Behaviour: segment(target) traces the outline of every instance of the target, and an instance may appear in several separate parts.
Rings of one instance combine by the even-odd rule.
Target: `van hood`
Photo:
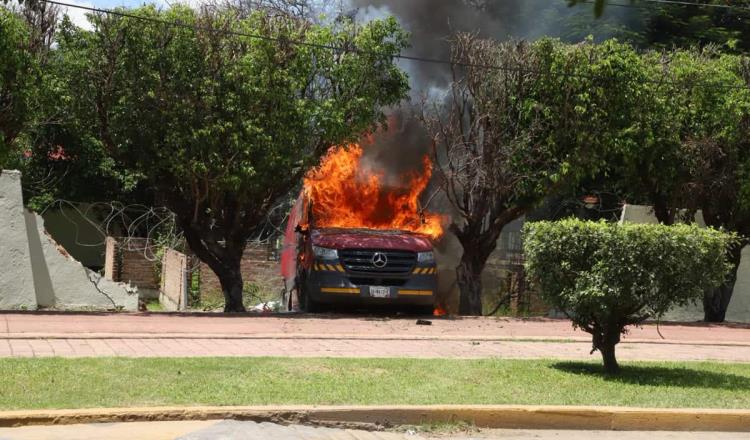
[[[401,250],[417,252],[433,251],[432,244],[426,236],[405,231],[393,230],[354,229],[336,228],[323,228],[321,229],[313,229],[311,233],[312,245],[336,249],[368,249]]]

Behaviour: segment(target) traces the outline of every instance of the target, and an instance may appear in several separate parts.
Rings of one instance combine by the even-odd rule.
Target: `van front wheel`
[[[300,305],[300,309],[304,312],[309,313],[315,313],[319,312],[321,308],[319,303],[310,297],[304,278],[298,280],[298,292]]]

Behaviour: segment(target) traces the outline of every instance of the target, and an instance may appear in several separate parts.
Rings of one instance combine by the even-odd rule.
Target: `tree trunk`
[[[224,313],[237,312],[245,312],[246,310],[243,303],[243,283],[242,274],[239,268],[239,264],[237,264],[237,268],[224,271],[221,274],[217,273],[222,289],[225,301]]]
[[[713,322],[717,323],[724,322],[728,306],[730,302],[737,278],[738,269],[740,263],[743,244],[739,244],[732,247],[729,251],[729,260],[732,265],[730,272],[722,285],[706,293],[703,300],[704,308],[704,320],[707,322]]]
[[[601,353],[603,361],[605,373],[609,375],[615,375],[619,373],[620,368],[615,355],[615,347],[620,342],[621,328],[615,328],[601,329],[601,327],[595,327],[595,330],[592,334],[593,340],[593,351],[597,350]]]
[[[654,194],[652,194],[653,206],[654,215],[661,224],[668,225],[673,225],[675,222],[675,210],[670,209],[667,205],[665,198]]]
[[[604,369],[606,374],[611,375],[615,375],[619,373],[620,369],[619,365],[616,359],[615,352],[615,344],[605,344],[598,349],[601,353],[603,359]]]
[[[482,285],[481,276],[484,264],[480,264],[474,259],[471,251],[465,249],[464,254],[459,264],[456,269],[457,283],[459,287],[460,293],[459,314],[470,316],[482,316]]]
[[[481,229],[480,226],[468,224],[463,230],[452,229],[462,246],[463,252],[461,259],[456,269],[456,281],[460,291],[459,314],[470,316],[483,316],[482,297],[483,289],[481,276],[488,259],[496,248],[498,238],[504,226],[518,216],[512,211],[507,211],[508,220],[503,222],[496,220],[490,229],[480,234],[474,232]]]
[[[198,226],[192,224],[188,215],[180,215],[178,210],[177,219],[189,247],[198,257],[202,262],[206,263],[216,275],[221,285],[225,301],[224,312],[246,312],[242,301],[243,283],[241,268],[241,262],[245,245],[244,237],[240,237],[236,242],[227,240],[222,245],[210,236],[210,231],[203,230]]]

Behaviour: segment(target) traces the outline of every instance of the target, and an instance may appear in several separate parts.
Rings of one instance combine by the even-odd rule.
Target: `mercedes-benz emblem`
[[[376,252],[373,256],[371,261],[374,266],[378,268],[382,268],[386,266],[388,260],[385,254],[381,252]]]

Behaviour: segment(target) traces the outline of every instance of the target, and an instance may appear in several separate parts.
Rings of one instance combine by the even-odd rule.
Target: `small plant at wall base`
[[[565,313],[572,321],[574,326],[591,334],[593,341],[592,353],[598,350],[602,355],[605,371],[611,375],[620,371],[615,355],[615,347],[628,326],[637,325],[648,319],[658,319],[674,306],[683,306],[701,299],[705,291],[721,284],[730,270],[726,251],[737,239],[736,235],[712,229],[688,225],[615,224],[570,219],[554,222],[535,222],[526,224],[523,231],[527,273],[531,282],[539,288],[544,300]]]

